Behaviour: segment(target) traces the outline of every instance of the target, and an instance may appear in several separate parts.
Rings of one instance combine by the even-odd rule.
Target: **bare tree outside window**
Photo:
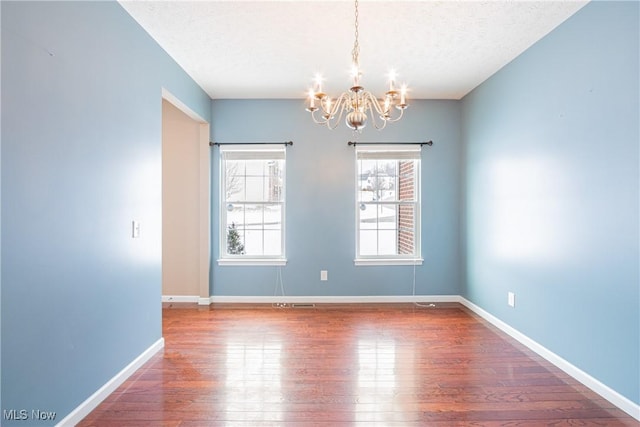
[[[243,164],[237,161],[228,161],[226,167],[225,191],[226,195],[226,200],[231,200],[233,195],[240,193],[243,189],[241,177],[245,173],[241,173],[241,169],[244,169]]]

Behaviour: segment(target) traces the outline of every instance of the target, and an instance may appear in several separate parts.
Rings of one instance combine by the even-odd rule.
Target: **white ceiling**
[[[347,89],[351,82],[349,75],[354,37],[354,3],[348,0],[270,1],[191,1],[175,0],[153,1],[119,1],[123,7],[213,99],[236,98],[304,98],[316,73],[323,74],[325,91],[334,96]],[[391,1],[359,0],[360,65],[363,72],[362,86],[380,95],[386,88],[387,73],[393,68],[398,72],[398,81],[409,84],[409,96],[418,99],[459,99],[552,30],[586,4],[588,1],[513,1]]]

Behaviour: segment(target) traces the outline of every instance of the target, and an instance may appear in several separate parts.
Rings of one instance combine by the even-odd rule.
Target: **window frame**
[[[393,143],[385,144],[362,144],[355,146],[355,254],[354,265],[359,266],[394,265],[420,265],[424,262],[421,253],[421,145]],[[390,254],[362,255],[360,248],[360,233],[361,203],[378,206],[392,204],[396,206],[396,213],[401,205],[409,205],[414,206],[414,250],[413,254]],[[396,196],[394,201],[364,202],[360,199],[360,184],[361,177],[360,160],[397,160],[396,180],[400,178],[399,161],[404,160],[413,160],[415,165],[414,178],[414,201],[410,202],[400,200],[398,183],[396,183]],[[396,242],[401,228],[396,223]]]
[[[275,144],[245,145],[238,144],[228,144],[220,147],[220,156],[219,163],[220,167],[219,206],[219,257],[217,261],[219,266],[283,266],[287,264],[285,238],[286,198],[286,147]],[[227,207],[228,203],[233,203],[246,205],[267,204],[279,204],[281,217],[280,240],[281,250],[279,255],[259,255],[227,254]],[[277,202],[272,202],[245,200],[240,202],[227,200],[226,192],[227,178],[227,164],[228,160],[282,160],[282,179],[281,200]]]

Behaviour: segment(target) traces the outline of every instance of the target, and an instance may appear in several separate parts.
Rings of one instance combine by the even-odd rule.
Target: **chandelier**
[[[306,111],[310,112],[314,122],[321,125],[325,125],[332,130],[336,128],[344,113],[346,125],[352,130],[360,132],[366,125],[370,113],[374,127],[379,130],[385,128],[387,123],[399,121],[407,107],[406,98],[407,87],[403,84],[398,92],[396,88],[395,72],[391,72],[389,76],[389,88],[382,99],[377,99],[371,92],[364,90],[360,83],[362,75],[359,64],[358,0],[355,0],[355,39],[352,52],[352,70],[353,86],[341,94],[334,100],[322,91],[322,77],[317,74],[313,87],[308,92],[308,104]],[[397,114],[394,109],[400,111]]]

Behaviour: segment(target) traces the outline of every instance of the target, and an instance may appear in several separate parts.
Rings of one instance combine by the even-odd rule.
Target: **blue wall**
[[[343,127],[331,132],[310,122],[302,101],[221,100],[212,102],[115,2],[1,2],[2,66],[0,270],[2,409],[44,409],[65,416],[161,336],[160,295],[161,291],[160,226],[161,86],[165,88],[203,117],[211,117],[213,141],[295,141],[287,150],[287,266],[281,269],[286,295],[317,296],[411,295],[413,267],[354,267],[354,151],[345,144],[355,136]],[[403,121],[379,133],[367,128],[358,141],[420,141],[433,138],[435,146],[423,148],[422,210],[422,250],[425,262],[416,269],[417,295],[461,294],[638,404],[639,353],[638,142],[638,3],[591,3],[461,101],[414,101]],[[212,296],[273,296],[276,282],[276,267],[219,267],[215,262],[218,256],[218,151],[213,149],[213,231]],[[131,219],[142,221],[142,239],[130,239]],[[516,309],[506,307],[506,292],[517,293]],[[329,270],[329,282],[319,281],[319,269]]]
[[[639,211],[639,6],[637,2],[593,2],[587,6],[463,99],[464,181],[464,205],[466,212],[466,285],[464,296],[637,404],[640,400]],[[507,291],[516,292],[516,309],[507,307]]]
[[[203,117],[210,117],[210,101],[204,92],[174,63],[116,2],[2,2],[2,142],[1,165],[2,228],[1,243],[2,409],[38,409],[57,412],[59,421],[161,337],[161,88],[165,88]],[[131,220],[141,221],[142,238],[131,240]],[[34,420],[10,422],[3,420],[2,425],[38,425]]]
[[[422,250],[424,265],[416,267],[416,295],[456,295],[460,293],[460,276],[458,270],[460,254],[459,219],[460,104],[456,101],[413,101],[401,122],[389,125],[382,133],[368,127],[357,137],[342,124],[338,129],[331,131],[312,122],[301,100],[264,101],[250,100],[212,100],[212,140],[221,142],[280,141],[292,140],[295,144],[287,149],[286,194],[286,255],[289,263],[281,269],[286,296],[379,296],[412,294],[413,266],[355,267],[355,171],[354,148],[346,145],[349,140],[402,142],[434,140],[434,146],[422,148]],[[216,262],[219,256],[219,150],[214,149],[212,164],[213,183],[212,208],[213,217],[212,262],[212,296],[274,296],[277,267],[252,267],[218,266]],[[320,269],[328,270],[328,281],[320,282]]]

